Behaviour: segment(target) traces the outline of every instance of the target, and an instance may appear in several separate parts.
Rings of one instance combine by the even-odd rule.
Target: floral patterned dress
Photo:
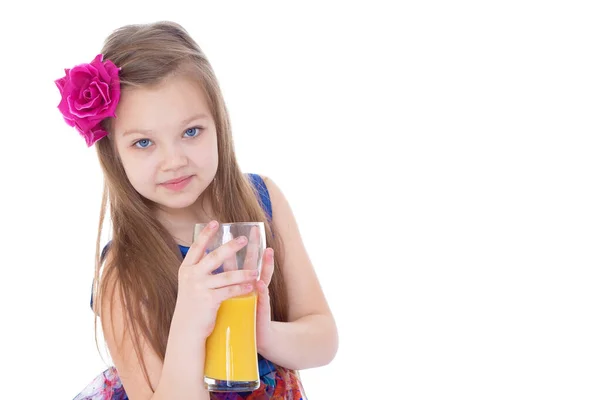
[[[209,397],[214,400],[307,400],[300,379],[296,372],[278,368],[270,361],[258,355],[259,365],[260,387],[252,392],[212,392]],[[128,400],[127,395],[114,365],[95,377],[73,400]],[[251,181],[259,193],[261,203],[270,221],[272,217],[271,203],[266,185],[259,175],[253,174],[248,174]],[[181,254],[185,257],[189,248],[180,245]],[[103,253],[107,250],[107,245]]]
[[[296,374],[292,371],[281,372],[275,368],[274,364],[267,360],[259,356],[260,387],[256,390],[252,392],[228,392],[210,393],[210,399],[216,400],[307,400],[301,382]],[[119,378],[117,370],[113,367],[112,366],[94,379],[83,391],[76,396],[74,400],[128,400],[127,395]]]

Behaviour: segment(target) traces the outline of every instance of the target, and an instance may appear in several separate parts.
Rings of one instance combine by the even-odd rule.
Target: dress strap
[[[273,220],[272,219],[272,207],[269,193],[265,183],[261,176],[257,174],[253,174],[249,173],[248,175],[256,190],[259,196],[260,201],[263,209],[266,213],[269,221]]]

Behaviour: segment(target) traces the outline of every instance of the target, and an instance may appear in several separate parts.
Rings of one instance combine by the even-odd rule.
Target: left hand
[[[259,279],[256,284],[257,294],[258,294],[257,305],[256,328],[257,349],[260,354],[269,346],[271,334],[271,313],[270,298],[268,289],[274,270],[274,253],[272,248],[268,248],[263,252],[262,269]]]

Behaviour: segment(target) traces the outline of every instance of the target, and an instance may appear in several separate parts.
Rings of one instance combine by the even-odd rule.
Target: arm
[[[299,370],[322,366],[328,364],[334,357],[337,350],[337,332],[335,324],[331,315],[321,314],[310,314],[292,322],[272,322],[272,330],[270,336],[270,346],[266,349],[258,349],[261,355],[276,364],[289,369]]]
[[[190,248],[178,271],[178,286],[177,299],[171,324],[163,363],[147,343],[142,342],[142,351],[154,393],[146,380],[134,348],[132,338],[125,322],[126,312],[122,307],[119,298],[118,282],[110,282],[109,288],[113,291],[102,297],[101,316],[104,335],[110,352],[126,392],[131,400],[151,399],[155,400],[172,399],[183,400],[187,399],[208,400],[209,395],[203,383],[206,338],[211,334],[220,303],[232,297],[250,293],[258,271],[247,270],[231,271],[213,276],[212,272],[246,245],[247,240],[234,240],[222,245],[205,256],[207,244],[216,231],[218,224],[210,224],[204,228]]]
[[[267,343],[259,351],[261,355],[277,364],[290,369],[304,369],[326,365],[334,358],[338,347],[338,338],[336,325],[311,262],[302,241],[299,229],[290,206],[279,187],[269,178],[263,177],[271,198],[273,213],[273,228],[280,235],[285,248],[285,264],[281,266],[287,289],[289,301],[289,322],[271,322]]]
[[[133,400],[150,399],[156,400],[169,399],[182,399],[209,400],[209,395],[203,384],[205,350],[204,343],[198,340],[198,331],[189,325],[190,321],[181,317],[187,313],[185,304],[178,302],[175,308],[166,349],[164,364],[147,343],[142,342],[143,355],[152,386],[156,389],[153,394],[146,380],[141,366],[136,355],[130,333],[125,328],[125,313],[118,298],[117,282],[111,282],[109,291],[104,297],[101,310],[101,318],[104,336],[108,346],[109,351],[129,399]],[[112,313],[110,305],[112,301]]]

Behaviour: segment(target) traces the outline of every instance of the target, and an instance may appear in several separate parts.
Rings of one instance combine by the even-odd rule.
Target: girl
[[[65,76],[55,81],[63,98],[58,107],[67,123],[76,128],[89,147],[95,144],[105,182],[96,249],[97,257],[92,306],[100,322],[114,366],[98,376],[75,399],[306,399],[296,370],[329,364],[337,350],[337,328],[302,241],[293,213],[282,192],[273,181],[263,176],[241,173],[235,157],[228,114],[214,71],[199,46],[180,25],[168,21],[152,24],[124,26],[114,31],[106,40],[101,53],[90,63],[65,70]],[[215,275],[209,273],[247,244],[247,239],[234,240],[205,256],[205,248],[217,225],[217,221],[261,221],[265,223],[268,246],[263,259],[263,271],[258,282],[257,338],[261,387],[252,393],[208,393],[203,385],[205,341],[212,331],[219,305],[224,300],[251,291],[254,278],[241,271]],[[100,251],[102,223],[108,206],[112,223],[112,241]],[[195,222],[211,222],[214,226],[206,228],[195,243],[190,242]]]

